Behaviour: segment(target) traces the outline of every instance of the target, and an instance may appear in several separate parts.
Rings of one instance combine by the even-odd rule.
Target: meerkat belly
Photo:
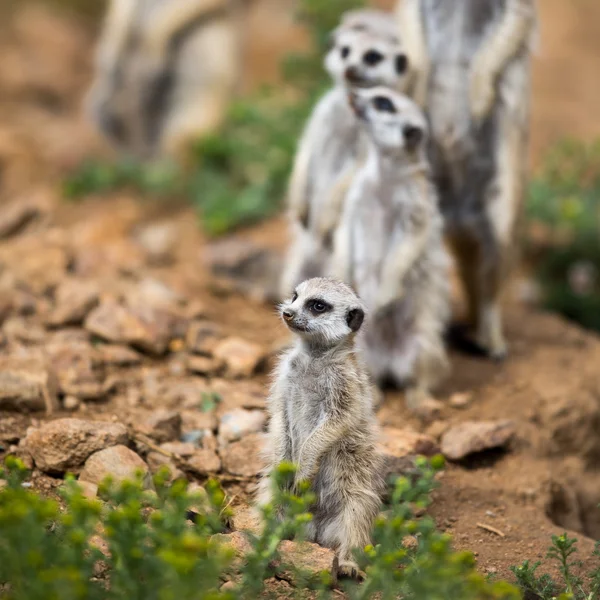
[[[354,259],[353,266],[353,280],[359,294],[367,304],[367,306],[373,305],[380,285],[381,269],[382,264],[390,249],[392,233],[395,224],[390,222],[389,216],[375,199],[367,206],[366,204],[358,210],[354,219],[352,235],[352,250]]]

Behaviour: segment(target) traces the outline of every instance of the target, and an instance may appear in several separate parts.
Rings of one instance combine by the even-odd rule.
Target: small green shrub
[[[541,225],[544,230],[543,250],[536,249],[537,240],[526,240],[526,248],[535,267],[536,276],[541,285],[545,308],[558,312],[590,329],[600,330],[600,238],[598,234],[600,226],[600,141],[590,144],[567,139],[551,150],[541,171],[531,182],[527,204],[527,215],[530,223]]]
[[[516,578],[517,584],[524,593],[541,600],[598,600],[600,596],[600,565],[585,577],[581,573],[582,562],[575,558],[577,551],[577,539],[569,537],[567,532],[559,536],[553,535],[551,544],[547,553],[547,558],[557,566],[560,574],[560,580],[555,582],[549,574],[538,576],[537,571],[541,565],[540,561],[533,564],[525,560],[519,567],[510,567]],[[597,542],[593,555],[600,558],[600,542]]]
[[[183,480],[167,486],[164,472],[154,478],[156,493],[144,491],[141,478],[116,486],[108,482],[99,489],[103,501],[86,499],[74,480],[68,478],[62,490],[63,503],[45,499],[23,486],[28,473],[18,461],[9,458],[0,479],[7,482],[0,490],[0,596],[12,600],[117,600],[255,599],[264,591],[264,580],[278,575],[278,569],[293,570],[293,565],[283,565],[278,552],[280,540],[301,537],[314,496],[305,488],[298,497],[289,491],[295,470],[293,465],[282,464],[275,473],[276,492],[274,505],[263,508],[264,527],[259,535],[248,535],[250,549],[243,561],[236,561],[233,551],[216,534],[225,532],[229,515],[224,494],[217,482],[208,481],[202,493],[191,494]],[[366,575],[364,582],[341,582],[344,590],[350,599],[467,600],[519,599],[518,590],[504,582],[489,583],[474,570],[474,557],[469,553],[452,551],[450,537],[437,531],[430,517],[416,518],[414,513],[428,506],[436,475],[443,462],[421,460],[417,465],[418,475],[413,482],[401,477],[392,485],[390,506],[375,523],[372,545],[356,550],[356,557]],[[315,594],[322,598],[338,597],[331,589],[331,573],[295,573],[299,598]],[[95,546],[100,535],[107,542],[106,556]],[[186,523],[186,514],[194,507],[195,524]],[[233,587],[221,589],[222,581],[233,577]]]
[[[343,12],[364,5],[364,0],[299,0],[298,17],[308,28],[313,42],[309,51],[287,55],[282,62],[283,83],[275,87],[267,87],[249,97],[239,99],[232,104],[227,121],[221,130],[198,141],[192,150],[192,166],[184,172],[167,165],[144,165],[128,160],[113,165],[95,161],[86,164],[64,182],[64,194],[70,198],[127,187],[160,196],[185,195],[198,207],[204,229],[210,234],[217,235],[239,226],[257,221],[272,214],[280,208],[284,198],[298,139],[315,102],[329,85],[322,63],[329,33],[334,28]]]

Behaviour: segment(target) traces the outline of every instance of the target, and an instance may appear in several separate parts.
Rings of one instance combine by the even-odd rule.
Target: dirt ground
[[[206,265],[207,243],[197,226],[197,215],[187,205],[162,205],[124,193],[68,204],[60,198],[58,184],[63,171],[103,146],[80,114],[81,99],[90,75],[91,37],[81,24],[28,7],[16,14],[13,24],[0,38],[0,210],[14,200],[35,198],[41,215],[17,234],[0,241],[0,291],[18,299],[4,312],[0,357],[25,353],[59,340],[90,338],[82,329],[52,330],[45,325],[56,300],[53,290],[67,278],[83,277],[100,285],[103,300],[118,296],[149,276],[166,284],[188,302],[201,302],[203,318],[218,324],[226,335],[237,335],[271,351],[288,338],[270,305],[235,294],[214,280]],[[453,374],[438,396],[447,403],[438,422],[424,424],[406,413],[401,393],[389,393],[378,415],[383,426],[411,427],[438,437],[450,426],[468,420],[511,419],[516,425],[516,436],[507,450],[482,454],[461,464],[450,465],[441,480],[432,511],[440,527],[452,533],[457,547],[475,550],[482,571],[508,577],[509,565],[543,558],[552,533],[561,533],[565,528],[578,534],[584,554],[589,556],[593,538],[600,538],[600,434],[600,339],[551,315],[543,314],[518,302],[516,288],[508,294],[506,320],[511,353],[506,363],[497,364],[453,351]],[[590,140],[600,134],[596,110],[600,100],[600,79],[596,76],[600,58],[600,4],[595,0],[542,0],[540,4],[542,22],[541,41],[535,63],[532,120],[532,160],[537,165],[544,148],[566,134]],[[116,389],[100,402],[82,402],[75,412],[57,414],[133,423],[157,405],[146,402],[135,393],[152,379],[193,381],[209,388],[216,383],[211,378],[185,374],[185,350],[174,344],[165,358],[140,357],[141,365],[110,368],[117,380]],[[140,230],[156,224],[167,224],[176,235],[168,264],[155,264],[137,241]],[[274,72],[273,54],[289,41],[283,33],[259,39],[249,54],[252,76],[270,78]],[[251,379],[225,383],[232,396],[246,397],[235,405],[261,407],[268,375],[264,372]],[[0,441],[17,442],[29,425],[44,417],[0,411]],[[239,235],[278,248],[286,244],[281,219],[276,219]],[[468,393],[467,407],[455,408],[450,401],[461,393]],[[41,486],[54,487],[59,481],[41,477]],[[503,535],[483,530],[479,524],[490,525]],[[248,487],[231,488],[243,498]],[[229,407],[226,393],[220,412]],[[266,15],[252,21],[259,28]]]

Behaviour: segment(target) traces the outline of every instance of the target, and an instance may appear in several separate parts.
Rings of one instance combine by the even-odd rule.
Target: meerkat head
[[[332,34],[330,49],[325,58],[325,67],[336,84],[345,86],[351,89],[384,85],[400,90],[405,89],[408,83],[408,60],[401,43],[399,36],[390,25],[377,26],[369,19],[359,20],[352,18],[347,25],[343,22]]]
[[[349,101],[357,116],[364,124],[374,142],[380,149],[390,152],[399,152],[419,155],[423,150],[426,144],[428,131],[426,117],[420,108],[408,97],[400,93],[385,87],[376,87],[368,89],[352,90],[349,95]]]
[[[313,278],[300,283],[295,289],[291,298],[283,303],[280,308],[281,317],[290,330],[302,338],[316,345],[326,347],[333,347],[359,330],[365,317],[365,307],[351,287],[340,281],[328,278]]]

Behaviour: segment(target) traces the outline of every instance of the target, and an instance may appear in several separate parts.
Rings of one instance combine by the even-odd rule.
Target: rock
[[[218,412],[223,413],[238,408],[244,408],[248,409],[257,408],[265,409],[265,399],[268,391],[264,385],[252,380],[236,380],[214,379],[210,383],[211,391],[219,395],[220,401],[218,407]]]
[[[173,262],[175,250],[178,240],[178,231],[174,224],[170,223],[154,223],[146,226],[137,233],[136,239],[145,252],[149,263],[153,265],[166,265]]]
[[[206,475],[215,473],[221,471],[222,462],[218,455],[214,450],[201,448],[202,449],[196,449],[193,455],[185,460],[190,468],[202,475]]]
[[[0,445],[17,443],[20,439],[25,437],[28,424],[28,420],[26,416],[20,416],[0,418]]]
[[[181,435],[181,429],[182,421],[181,416],[178,412],[165,409],[160,409],[155,411],[141,424],[139,428],[141,432],[149,436],[160,443],[179,439]]]
[[[381,431],[381,441],[384,453],[396,457],[401,457],[418,455],[433,456],[439,452],[439,447],[433,438],[429,436],[415,431],[409,428],[398,429],[391,427],[383,427]]]
[[[90,311],[98,304],[99,296],[99,292],[97,286],[90,282],[73,279],[66,281],[59,286],[55,294],[55,307],[47,319],[47,323],[51,326],[77,325],[82,323]]]
[[[145,371],[142,383],[143,396],[145,403],[151,406],[178,408],[183,407],[187,409],[200,408],[206,395],[210,390],[205,382],[196,377],[165,377],[164,372],[159,369],[149,369]]]
[[[163,443],[160,447],[167,452],[174,454],[182,458],[186,459],[193,455],[196,452],[197,448],[194,444],[183,442],[169,442]]]
[[[443,435],[441,442],[442,453],[450,460],[460,460],[471,454],[494,448],[503,447],[507,445],[515,433],[515,427],[512,421],[506,420],[499,421],[467,421],[451,428]]]
[[[218,441],[221,446],[240,439],[250,433],[255,433],[261,431],[266,423],[267,417],[266,412],[259,410],[236,409],[230,412],[224,413],[221,417],[219,425]]]
[[[218,422],[217,417],[213,411],[185,410],[181,412],[182,420],[182,430],[184,434],[192,431],[205,430],[216,431]]]
[[[38,205],[28,200],[18,200],[2,207],[0,214],[0,239],[5,239],[20,232],[29,222],[39,215],[40,210]]]
[[[102,357],[103,362],[107,365],[125,367],[139,365],[142,361],[142,357],[132,349],[126,346],[114,344],[102,344],[98,349]]]
[[[86,461],[80,476],[80,481],[86,481],[99,485],[109,476],[117,483],[134,479],[138,471],[143,472],[143,481],[145,489],[152,489],[153,486],[149,471],[148,465],[134,452],[124,445],[117,445],[97,452],[91,455]]]
[[[232,474],[247,477],[252,477],[258,475],[262,469],[262,464],[258,457],[260,456],[260,451],[264,443],[262,434],[255,433],[247,436],[241,440],[230,444],[225,448],[221,452],[223,467],[225,471]]]
[[[11,410],[23,410],[30,411],[45,410],[50,413],[58,409],[58,402],[57,395],[58,385],[55,373],[51,370],[43,359],[34,357],[27,357],[11,356],[9,357],[0,357],[0,409]]]
[[[470,392],[464,392],[460,393],[456,393],[451,396],[449,402],[450,406],[461,409],[469,406],[473,398],[473,394]]]
[[[233,508],[232,526],[236,531],[249,531],[258,536],[262,530],[262,525],[260,516],[255,508],[245,505],[244,505]]]
[[[216,534],[210,537],[211,541],[217,542],[221,547],[233,550],[235,554],[235,558],[231,567],[232,571],[239,570],[244,562],[244,556],[252,551],[252,546],[246,533],[237,531],[229,534]]]
[[[333,550],[325,548],[313,543],[284,540],[279,545],[280,563],[278,566],[284,569],[277,575],[282,579],[294,584],[298,583],[297,575],[300,571],[302,580],[307,579],[312,582],[316,582],[320,581],[320,576],[323,571],[331,571],[335,555]]]
[[[191,355],[186,358],[186,368],[188,372],[203,375],[213,375],[218,373],[223,366],[223,362],[217,358],[206,356]]]
[[[216,358],[222,360],[225,365],[226,374],[230,377],[237,378],[250,377],[264,360],[266,356],[264,349],[259,345],[242,339],[237,337],[230,337],[218,343],[213,352]]]
[[[98,488],[96,484],[90,482],[84,481],[79,480],[78,484],[82,490],[83,495],[87,498],[92,499],[97,496]]]
[[[186,345],[189,351],[193,353],[205,356],[212,356],[215,348],[222,338],[221,329],[215,324],[208,321],[194,321],[189,326],[186,337]]]
[[[58,379],[60,391],[66,395],[71,395],[83,400],[97,400],[105,396],[108,391],[106,384],[104,364],[100,353],[88,342],[66,342],[57,342],[48,344],[45,349],[50,361],[54,368]]]
[[[114,302],[104,302],[91,313],[86,320],[85,326],[88,331],[104,339],[114,343],[124,343],[154,355],[161,355],[166,352],[172,339],[177,335],[180,319],[168,311],[146,305],[135,308],[126,307]]]
[[[93,453],[111,446],[127,443],[128,437],[127,430],[122,424],[88,421],[71,418],[65,418],[44,423],[41,427],[30,429],[24,441],[26,449],[31,453],[37,467],[42,471],[53,474],[59,474],[68,471],[76,471]]]
[[[80,399],[74,396],[66,396],[63,401],[63,408],[68,411],[76,411],[80,407],[81,403]]]
[[[435,421],[429,425],[425,431],[425,435],[429,436],[435,440],[439,440],[443,434],[447,431],[450,425],[444,421]]]
[[[169,469],[170,475],[170,482],[176,479],[185,478],[185,474],[175,465],[175,463],[166,456],[158,452],[152,451],[146,457],[146,461],[152,473],[158,472],[161,468],[166,467]]]
[[[183,301],[183,298],[173,289],[161,281],[150,277],[146,277],[137,284],[127,295],[127,304],[133,307],[148,305],[158,308],[162,307],[173,310]]]

